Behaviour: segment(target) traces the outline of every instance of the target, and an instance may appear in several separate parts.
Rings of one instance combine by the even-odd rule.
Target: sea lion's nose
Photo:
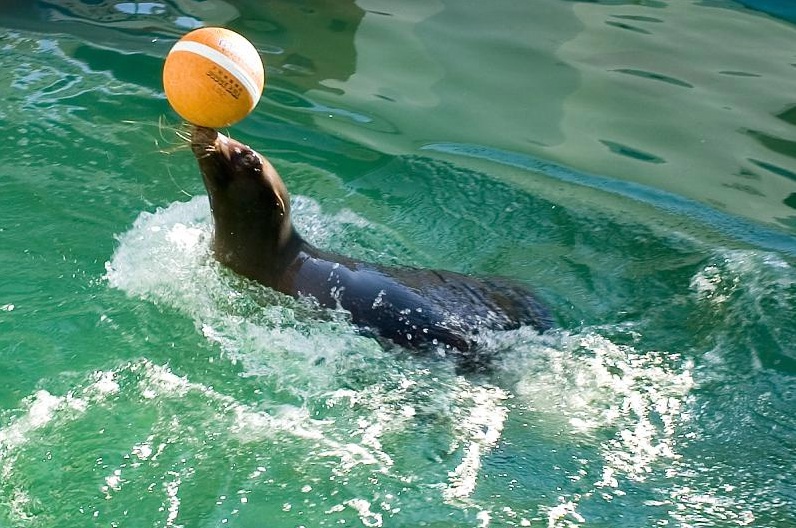
[[[192,148],[197,155],[204,155],[211,151],[216,151],[221,153],[227,160],[231,159],[229,143],[229,139],[212,128],[197,126],[192,126],[191,143]]]
[[[198,146],[205,147],[213,144],[218,136],[218,132],[214,129],[206,127],[197,126],[193,126],[191,133],[191,140],[192,146]]]

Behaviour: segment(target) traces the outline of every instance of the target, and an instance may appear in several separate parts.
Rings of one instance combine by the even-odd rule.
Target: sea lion
[[[447,271],[389,267],[363,262],[316,248],[301,237],[291,222],[289,194],[284,183],[270,162],[256,151],[209,128],[193,127],[191,142],[208,194],[214,223],[213,250],[217,260],[237,273],[293,297],[310,296],[325,308],[341,308],[349,312],[353,323],[367,333],[411,349],[431,349],[454,354],[467,366],[481,364],[484,356],[475,338],[482,329],[507,330],[529,325],[541,331],[551,328],[552,321],[548,311],[526,287],[506,278],[478,278]]]

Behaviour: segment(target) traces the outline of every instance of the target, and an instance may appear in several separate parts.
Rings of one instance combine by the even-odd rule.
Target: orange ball
[[[233,31],[216,27],[206,27],[192,31],[181,38],[171,49],[164,64],[163,81],[166,97],[173,108],[182,118],[196,125],[213,128],[226,127],[243,119],[252,111],[259,100],[265,84],[265,76],[263,63],[256,49],[246,38]]]

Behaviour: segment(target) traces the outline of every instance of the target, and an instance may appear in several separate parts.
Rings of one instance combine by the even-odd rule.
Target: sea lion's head
[[[289,195],[281,178],[270,162],[253,149],[210,128],[194,127],[192,131],[191,146],[198,163],[208,194],[214,222],[214,249],[217,259],[240,274],[269,283],[262,274],[271,274],[281,265],[280,256],[293,237],[290,213]]]

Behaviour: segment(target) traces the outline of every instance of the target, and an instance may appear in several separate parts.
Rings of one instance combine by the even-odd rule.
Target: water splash
[[[433,502],[427,518],[481,526],[588,526],[596,505],[623,504],[627,497],[644,493],[644,514],[684,524],[727,518],[740,525],[756,520],[763,498],[748,495],[747,486],[730,487],[716,480],[717,470],[686,451],[704,437],[704,424],[695,418],[700,371],[691,355],[665,350],[642,350],[635,340],[640,327],[616,328],[607,333],[626,339],[607,339],[605,327],[539,334],[527,329],[483,336],[502,358],[494,379],[476,381],[458,376],[446,362],[384,350],[371,340],[358,335],[341,314],[326,313],[233,276],[215,263],[210,252],[209,210],[203,197],[140,216],[120,242],[107,268],[107,282],[131,296],[186,316],[218,354],[210,369],[234,369],[255,390],[251,398],[216,386],[199,371],[187,375],[145,358],[94,373],[61,392],[46,386],[23,402],[0,430],[0,470],[5,475],[0,513],[15,522],[53,511],[57,490],[28,481],[24,475],[44,471],[43,438],[75,438],[88,429],[85,459],[70,462],[96,483],[95,495],[77,494],[84,512],[58,515],[79,523],[90,517],[121,523],[133,500],[144,517],[162,525],[189,525],[195,516],[192,505],[201,489],[217,489],[213,511],[217,522],[259,518],[261,504],[283,504],[279,514],[300,524],[325,525],[345,520],[375,526],[388,525]],[[571,457],[559,459],[552,470],[530,464],[531,477],[560,478],[570,483],[565,489],[555,485],[517,503],[494,500],[511,489],[495,488],[516,443],[524,457],[530,441],[544,458],[556,457],[555,451],[571,449]],[[715,258],[693,275],[694,306],[711,305],[713,292],[734,281]],[[310,232],[331,244],[340,243],[342,223],[310,202],[300,207]],[[129,425],[105,428],[110,416],[133,416]],[[527,439],[521,423],[524,418],[536,428]],[[115,455],[98,455],[110,444],[120,446]],[[729,292],[725,305],[733,306],[738,291]],[[50,449],[56,460],[68,452]],[[520,471],[516,462],[507,471]]]
[[[131,295],[186,313],[208,340],[220,347],[225,357],[244,367],[242,375],[260,380],[272,413],[254,412],[241,402],[226,402],[227,412],[237,416],[227,432],[236,438],[272,442],[271,430],[290,431],[308,445],[310,461],[337,460],[331,471],[332,478],[349,480],[353,475],[363,474],[409,483],[419,479],[440,490],[442,500],[456,507],[476,507],[468,498],[474,493],[485,456],[497,445],[508,412],[503,402],[509,397],[501,388],[473,384],[454,374],[452,365],[435,365],[434,376],[424,365],[403,365],[392,351],[385,351],[373,340],[360,336],[342,314],[318,311],[314,306],[281,295],[231,275],[213,261],[209,247],[211,230],[206,199],[202,197],[172,205],[153,214],[142,212],[130,231],[119,237],[119,247],[107,267],[107,281]],[[444,415],[443,426],[435,426],[441,437],[450,439],[442,454],[435,455],[446,462],[427,475],[417,476],[385,446],[414,428],[423,420],[439,421]],[[345,210],[330,218],[322,214],[317,204],[301,196],[294,200],[294,213],[303,232],[314,243],[333,246],[346,237],[351,226],[368,230],[368,223]],[[141,393],[146,399],[154,398],[166,387],[185,398],[189,388],[209,396],[208,391],[156,369]],[[343,502],[344,510],[355,510],[364,524],[380,525],[383,514],[394,512],[392,506],[373,513],[370,498],[356,497]],[[300,406],[282,404],[280,394],[288,394]]]

